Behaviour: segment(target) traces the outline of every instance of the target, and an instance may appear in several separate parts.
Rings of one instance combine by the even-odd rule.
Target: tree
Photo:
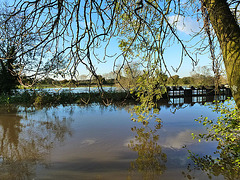
[[[35,29],[31,27],[31,22],[26,20],[27,13],[20,12],[14,16],[10,16],[12,7],[6,4],[1,4],[0,11],[1,9],[0,18],[0,71],[1,77],[0,81],[1,85],[0,92],[8,93],[18,85],[19,83],[23,85],[32,86],[35,82],[43,77],[47,77],[52,74],[55,75],[60,75],[64,76],[62,69],[66,68],[65,66],[65,62],[61,54],[55,53],[43,52],[42,50],[43,46],[46,48],[50,47],[45,45],[35,45],[42,41],[43,36],[38,33],[36,27]],[[26,83],[25,78],[33,80]]]
[[[179,76],[178,75],[174,75],[174,76],[168,78],[167,83],[169,85],[177,85],[179,81]]]
[[[131,88],[135,89],[137,88],[137,84],[136,82],[141,74],[142,76],[142,70],[141,72],[140,67],[138,63],[130,63],[121,68],[120,66],[119,70],[117,78],[116,76],[117,83],[118,83],[123,87],[128,90],[132,89]]]
[[[239,70],[240,64],[240,28],[238,23],[236,17],[239,12],[239,9],[235,8],[235,12],[231,12],[230,7],[229,3],[235,3],[235,1],[231,1],[228,3],[226,0],[204,0],[204,5],[209,17],[209,19],[217,36],[220,45],[223,58],[227,74],[229,84],[231,88],[233,96],[238,107],[240,107],[240,88],[239,90],[240,82],[240,74]],[[239,7],[239,2],[236,2],[236,7]],[[235,16],[232,14],[235,13]]]
[[[196,71],[193,71],[189,74],[191,74],[191,84],[195,86],[214,86],[214,78],[211,74],[211,69],[206,66],[201,66],[203,67],[199,67],[194,70]]]
[[[36,51],[39,50],[38,48],[31,52],[27,53],[26,50],[33,46],[34,42],[38,40],[37,34],[33,34],[29,29],[29,24],[24,21],[24,16],[21,14],[19,14],[6,21],[9,17],[10,12],[10,8],[6,5],[2,5],[0,9],[1,10],[0,19],[0,27],[1,25],[0,32],[0,73],[1,77],[0,82],[0,93],[11,93],[11,90],[16,88],[16,85],[23,81],[25,77],[29,78],[32,76],[33,68],[35,64],[34,60],[37,55]],[[24,33],[17,37],[17,33],[23,29],[28,30],[28,37]],[[28,74],[27,77],[23,75]]]
[[[42,46],[41,50],[42,54],[49,51],[56,52],[60,55],[64,56],[69,62],[69,73],[73,76],[75,75],[79,64],[83,64],[97,79],[96,67],[93,61],[102,62],[108,57],[107,48],[112,38],[119,37],[119,45],[122,51],[120,55],[116,57],[116,61],[121,55],[123,66],[133,59],[138,58],[146,73],[143,77],[148,78],[154,74],[156,78],[160,78],[156,73],[169,73],[164,54],[165,50],[174,43],[178,43],[182,49],[182,56],[180,60],[180,67],[185,54],[191,59],[193,64],[197,64],[198,60],[193,58],[186,45],[180,38],[176,30],[178,19],[191,14],[195,16],[196,21],[201,19],[203,26],[200,33],[205,33],[203,40],[198,49],[203,50],[210,50],[212,64],[216,79],[218,78],[219,60],[215,54],[215,49],[219,44],[221,51],[223,60],[226,68],[229,84],[233,92],[234,99],[240,108],[240,92],[238,88],[240,84],[240,72],[238,71],[240,64],[240,48],[239,7],[239,1],[231,0],[210,0],[190,1],[184,2],[172,0],[157,1],[143,0],[138,1],[120,0],[121,1],[114,0],[110,1],[106,0],[94,1],[65,1],[61,0],[49,1],[34,0],[30,1],[19,0],[14,2],[11,6],[12,10],[7,21],[20,14],[24,14],[24,22],[28,22],[32,25],[27,29],[21,29],[16,35],[18,38],[28,34],[29,30],[36,30],[36,33],[41,36],[41,40],[32,47],[17,56],[18,57],[24,54]],[[102,59],[96,53],[99,47],[105,47],[105,55]],[[175,16],[176,21],[171,22],[169,18]],[[38,64],[42,63],[42,57],[41,59]]]
[[[106,82],[105,78],[101,75],[96,76],[98,77],[93,77],[92,82],[98,84],[98,83],[105,84]]]
[[[16,59],[17,49],[14,42],[16,39],[12,37],[12,33],[18,29],[19,25],[19,21],[17,21],[14,17],[11,21],[4,23],[6,16],[4,15],[0,15],[0,24],[2,27],[0,30],[0,77],[1,75],[0,84],[0,93],[10,93],[13,88],[14,90],[17,84],[17,75],[18,74],[14,73],[14,69],[17,69],[16,63]],[[6,11],[4,12],[8,13],[7,9],[2,8],[1,11]]]
[[[117,77],[116,73],[112,72],[108,72],[110,73],[104,73],[103,76],[105,79],[116,79],[116,75]]]
[[[16,52],[15,46],[11,46],[6,48],[8,49],[5,51],[5,50],[1,48],[2,52],[1,50],[2,55],[4,52],[6,60],[0,59],[0,77],[1,75],[0,84],[0,93],[10,93],[13,88],[14,90],[17,84],[17,76],[14,74],[13,69],[13,64],[14,64],[16,60],[15,56]]]
[[[191,82],[190,77],[184,77],[180,79],[182,83],[182,84],[187,85],[189,85]]]

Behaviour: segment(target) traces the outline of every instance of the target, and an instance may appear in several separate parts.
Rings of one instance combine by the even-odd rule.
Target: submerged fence
[[[214,87],[207,88],[203,86],[199,88],[192,87],[188,88],[184,88],[180,86],[181,87],[167,87],[168,96],[171,97],[183,97],[200,96],[206,96],[223,95],[232,96],[230,88],[224,87],[219,87],[217,91]]]
[[[222,101],[227,99],[228,97],[232,97],[232,94],[230,88],[226,87],[222,86],[224,87],[219,87],[216,91],[215,87],[206,88],[206,87],[195,88],[195,87],[186,88],[180,87],[168,87],[167,90],[167,94],[168,98],[172,103],[173,104],[191,104],[200,103],[204,104],[206,102],[213,102],[214,100],[218,100]]]

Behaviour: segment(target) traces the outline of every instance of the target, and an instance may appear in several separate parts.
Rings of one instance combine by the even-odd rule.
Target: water
[[[22,107],[6,106],[0,108],[0,179],[101,179],[164,179],[168,180],[177,179],[208,179],[206,172],[194,168],[192,160],[187,158],[189,157],[188,149],[197,154],[202,155],[214,155],[213,153],[216,149],[216,142],[199,142],[191,138],[191,133],[202,133],[206,131],[204,126],[193,120],[203,115],[210,118],[215,118],[219,115],[213,112],[207,107],[200,104],[178,106],[178,108],[171,106],[161,106],[160,117],[162,121],[161,126],[152,119],[147,127],[140,123],[131,121],[129,110],[130,106],[112,106],[106,107],[95,104],[87,106],[70,105],[39,109]],[[216,176],[212,175],[212,179],[224,179],[222,175]]]
[[[35,89],[36,92],[40,91],[39,92],[57,93],[65,92],[68,93],[68,92],[75,93],[84,93],[95,92],[99,92],[99,88],[97,87],[82,87],[70,88],[66,87],[68,88],[51,88]],[[109,92],[118,91],[125,91],[122,88],[113,86],[108,86],[110,87],[103,87],[103,90],[106,91],[111,91]],[[26,89],[17,89],[16,91],[20,93],[22,93],[26,91],[32,92],[30,91],[32,90]]]

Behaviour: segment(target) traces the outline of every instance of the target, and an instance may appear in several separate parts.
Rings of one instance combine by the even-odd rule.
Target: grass
[[[0,95],[0,104],[9,104],[28,105],[33,105],[36,107],[46,106],[50,106],[62,104],[88,104],[93,103],[112,104],[124,102],[128,101],[129,102],[136,102],[135,97],[134,97],[127,92],[115,92],[117,91],[109,92],[105,92],[104,94],[97,92],[83,93],[79,93],[63,92],[65,91],[53,93],[40,91],[41,92],[31,91],[25,91],[22,93],[16,93],[12,95],[8,95],[4,94]]]

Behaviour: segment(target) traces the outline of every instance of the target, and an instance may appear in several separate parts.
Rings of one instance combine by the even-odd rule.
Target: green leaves
[[[221,115],[215,121],[213,120],[208,120],[208,117],[201,117],[196,120],[197,121],[205,126],[206,126],[210,136],[206,136],[203,137],[205,138],[207,137],[207,139],[211,138],[213,140],[217,140],[221,143],[225,142],[233,142],[238,141],[239,137],[240,130],[240,126],[239,125],[240,121],[239,116],[240,118],[240,113],[237,107],[236,108],[233,104],[229,105],[230,104],[226,105],[226,103],[219,103],[221,104],[214,105],[210,105],[210,108],[214,111],[218,111]]]
[[[207,156],[200,157],[190,151],[190,157],[198,167],[199,167],[203,170],[208,172],[209,174],[213,174],[217,176],[221,174],[227,179],[240,179],[240,111],[231,100],[227,100],[226,102],[222,103],[218,102],[214,105],[210,105],[208,104],[211,109],[220,113],[221,115],[215,120],[210,120],[206,117],[201,117],[196,120],[197,121],[205,126],[208,132],[208,133],[204,134],[200,134],[196,135],[192,133],[193,139],[198,139],[199,141],[204,140],[208,141],[209,140],[218,142],[217,150],[214,152],[215,156],[214,157],[206,155]]]
[[[160,110],[157,104],[158,101],[166,91],[167,91],[165,86],[164,86],[166,78],[163,77],[167,76],[161,72],[157,70],[156,71],[151,74],[151,73],[146,71],[143,75],[138,77],[136,84],[136,89],[132,89],[131,93],[136,95],[137,99],[140,103],[140,105],[135,105],[132,109],[132,115],[137,115],[137,116],[136,120],[140,122],[144,120],[148,121],[150,119],[159,113]]]

